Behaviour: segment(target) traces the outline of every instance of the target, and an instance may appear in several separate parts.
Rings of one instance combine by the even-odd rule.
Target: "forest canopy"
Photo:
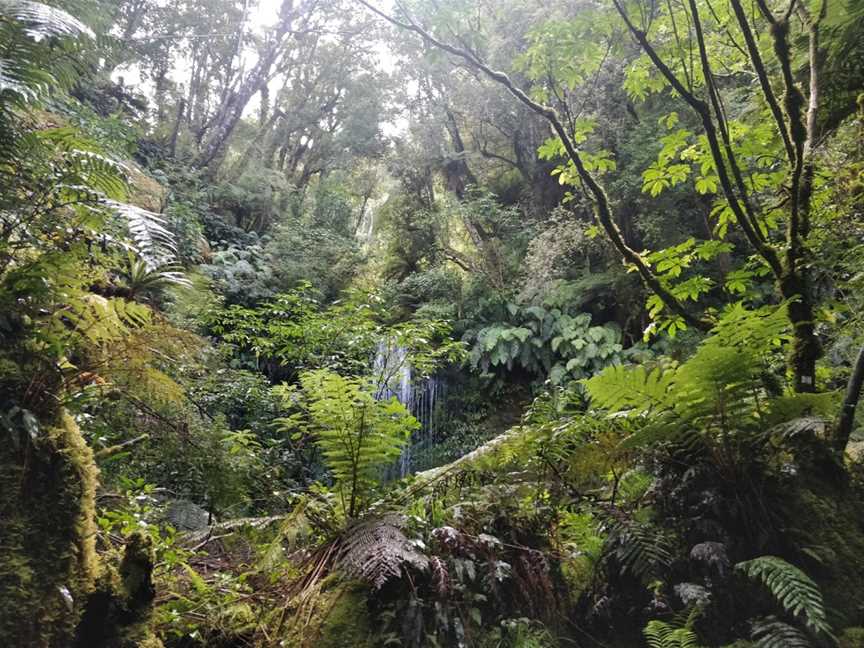
[[[505,648],[864,647],[864,417],[859,406],[864,378],[864,8],[859,0],[99,0],[0,1],[0,645],[38,648],[432,647]]]

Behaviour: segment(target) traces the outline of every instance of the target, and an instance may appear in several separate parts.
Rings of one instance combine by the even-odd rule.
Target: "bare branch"
[[[736,220],[750,243],[770,266],[775,276],[780,277],[784,271],[776,251],[762,239],[758,227],[744,210],[737,196],[728,173],[709,105],[686,88],[675,74],[661,58],[648,40],[645,32],[636,28],[619,0],[613,0],[614,5],[631,33],[651,61],[673,88],[691,107],[700,116],[722,189]],[[694,15],[693,19],[698,25],[698,15]],[[711,82],[706,77],[706,84]]]
[[[407,23],[396,19],[378,9],[365,0],[355,0],[393,25],[417,34],[430,44],[465,61],[505,88],[532,111],[545,118],[561,141],[569,158],[594,201],[598,220],[612,243],[627,263],[634,266],[647,286],[659,297],[669,309],[693,327],[704,331],[710,329],[712,322],[694,315],[666,288],[640,254],[627,245],[614,219],[609,201],[604,190],[585,166],[576,146],[564,127],[555,109],[531,99],[522,89],[515,85],[506,73],[491,68],[471,52],[442,42],[407,16]]]

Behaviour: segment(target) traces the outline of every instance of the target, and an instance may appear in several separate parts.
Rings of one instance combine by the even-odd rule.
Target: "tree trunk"
[[[269,80],[270,71],[280,55],[284,39],[296,14],[292,0],[283,0],[280,12],[280,20],[275,32],[264,47],[257,62],[246,78],[242,81],[236,91],[231,92],[230,97],[225,104],[199,154],[195,161],[195,166],[199,168],[207,168],[209,175],[215,175],[224,155],[226,145],[250,100]]]
[[[794,388],[796,392],[812,392],[816,391],[815,378],[815,365],[822,352],[821,345],[815,332],[813,305],[810,297],[806,279],[799,274],[789,272],[781,277],[779,283],[782,296],[789,301],[788,314],[793,327],[793,338],[788,362],[794,376]]]
[[[466,188],[471,185],[477,185],[477,180],[467,163],[466,157],[467,153],[455,116],[449,108],[445,107],[446,120],[445,125],[453,146],[455,156],[446,163],[445,169],[449,187],[461,201],[464,197]]]
[[[832,441],[833,446],[838,455],[842,455],[845,451],[852,432],[857,407],[864,384],[864,344],[860,349],[848,383],[843,405]]]
[[[184,118],[184,113],[186,105],[186,99],[180,98],[178,105],[177,114],[175,122],[169,142],[169,153],[172,158],[176,156],[176,147],[179,134]]]

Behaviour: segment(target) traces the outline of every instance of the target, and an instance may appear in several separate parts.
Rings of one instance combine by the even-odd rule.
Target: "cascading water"
[[[421,424],[421,429],[414,433],[400,456],[398,468],[400,477],[404,477],[411,473],[412,451],[430,446],[435,441],[436,402],[444,393],[447,384],[434,376],[425,379],[415,380],[409,360],[407,349],[403,346],[391,341],[382,341],[378,346],[373,367],[378,386],[376,394],[377,399],[387,399],[395,396]]]

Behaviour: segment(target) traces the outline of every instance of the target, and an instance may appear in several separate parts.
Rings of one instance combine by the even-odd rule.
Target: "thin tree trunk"
[[[186,100],[182,96],[177,104],[177,117],[174,121],[174,127],[171,131],[171,138],[168,143],[168,154],[173,158],[177,153],[177,138],[180,134],[180,128],[183,123],[183,114],[186,108]]]
[[[864,345],[862,345],[847,386],[847,390],[832,441],[834,449],[840,456],[844,453],[850,438],[854,423],[856,410],[864,383]]]
[[[789,273],[780,279],[780,290],[783,297],[789,300],[788,315],[793,327],[793,337],[789,357],[789,364],[794,376],[794,388],[796,392],[812,392],[816,391],[815,378],[815,365],[822,352],[821,345],[815,332],[814,311],[806,278],[799,273]]]
[[[178,104],[177,114],[170,138],[169,143],[169,155],[173,158],[176,154],[176,146],[180,130],[184,117],[184,113],[186,105],[186,99],[181,97]]]

